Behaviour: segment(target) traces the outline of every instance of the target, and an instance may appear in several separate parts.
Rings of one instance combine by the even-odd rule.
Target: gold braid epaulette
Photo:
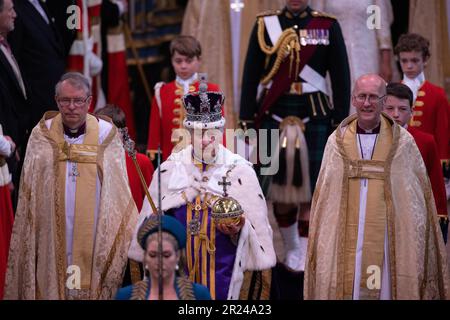
[[[280,10],[267,10],[262,12],[261,12],[257,14],[257,18],[262,17],[274,15],[279,15],[283,12]]]
[[[319,11],[311,11],[311,15],[314,17],[323,17],[330,18],[336,20],[337,20],[337,17],[327,13]]]
[[[292,65],[294,57],[294,51],[296,54],[296,71],[295,75],[299,74],[298,73],[298,69],[300,61],[300,45],[298,37],[296,31],[292,28],[287,29],[283,31],[281,35],[273,47],[269,47],[265,41],[264,34],[265,28],[264,23],[264,19],[260,16],[257,21],[258,25],[258,39],[259,45],[262,51],[268,56],[273,55],[276,51],[277,55],[274,65],[268,74],[261,80],[261,84],[266,85],[278,71],[281,64],[285,57],[290,54],[290,70],[289,74],[291,74]]]

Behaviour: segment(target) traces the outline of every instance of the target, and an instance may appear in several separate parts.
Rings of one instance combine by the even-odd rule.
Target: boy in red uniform
[[[406,129],[413,137],[418,147],[424,161],[431,184],[437,210],[444,238],[446,242],[447,228],[447,206],[445,188],[436,144],[433,136],[408,125],[413,114],[413,93],[406,85],[399,83],[390,83],[387,87],[387,97],[384,106],[384,111],[388,114],[400,125]]]
[[[450,107],[447,100],[444,89],[433,84],[426,80],[423,71],[430,56],[429,47],[429,41],[418,34],[405,34],[400,37],[397,45],[395,48],[395,53],[398,57],[404,75],[403,82],[412,90],[414,98],[414,110],[409,125],[410,127],[414,127],[421,131],[433,135],[437,146],[440,160],[444,167],[448,167],[450,150],[449,144],[450,142]]]
[[[161,145],[162,155],[162,161],[165,161],[172,152],[172,150],[180,141],[183,131],[176,131],[176,129],[183,129],[183,122],[185,114],[181,99],[185,94],[198,91],[198,71],[200,67],[201,49],[200,43],[193,36],[179,36],[171,42],[170,49],[171,59],[172,65],[176,74],[176,79],[169,83],[160,82],[155,85],[155,94],[152,102],[150,115],[148,141],[147,153],[151,160],[154,160],[159,144]],[[219,87],[214,84],[208,83],[208,91],[220,91]],[[181,148],[184,144],[180,143],[177,148]]]

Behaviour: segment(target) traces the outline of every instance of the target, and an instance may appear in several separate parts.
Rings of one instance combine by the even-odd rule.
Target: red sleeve
[[[147,150],[150,151],[156,151],[161,140],[162,139],[161,134],[160,126],[161,120],[159,109],[155,97],[153,97],[152,102],[150,113],[149,127],[148,134],[148,139]]]
[[[447,216],[447,202],[441,163],[439,158],[437,146],[433,137],[429,136],[430,140],[427,140],[427,153],[426,155],[427,159],[426,161],[427,169],[430,180],[435,201],[438,215],[443,215]]]
[[[450,103],[447,102],[447,106],[448,122],[448,136],[447,134],[448,142],[448,146],[447,163],[449,163],[450,161]]]
[[[135,203],[138,210],[140,212],[142,208],[143,202],[146,196],[146,192],[142,184],[138,173],[132,159],[127,156],[127,168],[130,186]],[[138,164],[148,188],[151,182],[152,177],[154,168],[149,158],[143,154],[137,153],[136,158]]]
[[[440,90],[437,99],[436,108],[436,120],[435,122],[436,126],[434,136],[436,139],[436,144],[438,148],[438,154],[440,160],[444,160],[448,159],[449,153],[449,135],[450,129],[449,125],[450,117],[448,114],[449,110],[448,102],[443,91]]]
[[[143,154],[137,154],[137,159],[146,182],[147,186],[150,186],[151,180],[153,175],[154,169],[153,165],[149,158]]]

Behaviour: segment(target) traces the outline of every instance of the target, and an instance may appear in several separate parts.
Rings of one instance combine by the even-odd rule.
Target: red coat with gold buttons
[[[449,116],[450,108],[445,93],[443,89],[425,80],[417,93],[417,97],[415,102],[413,114],[409,126],[414,127],[422,131],[433,135],[438,149],[439,157],[442,162],[447,161],[449,156],[450,126],[449,122],[450,114]]]
[[[408,131],[413,137],[418,147],[424,161],[430,181],[436,205],[438,215],[443,216],[447,216],[447,202],[444,181],[436,144],[432,135],[422,132],[416,128],[408,127]]]
[[[181,99],[184,94],[182,86],[175,81],[172,82],[164,84],[157,84],[155,87],[155,95],[152,102],[149,124],[148,141],[147,152],[151,159],[154,159],[159,144],[161,144],[162,156],[162,161],[165,161],[171,153],[174,146],[179,140],[172,141],[172,132],[176,129],[183,128],[183,122],[185,115],[185,111]],[[208,82],[208,91],[220,91],[219,86]],[[189,86],[189,92],[194,92],[198,91],[198,80]]]

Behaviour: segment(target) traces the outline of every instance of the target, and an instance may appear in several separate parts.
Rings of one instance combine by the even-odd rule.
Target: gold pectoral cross
[[[80,175],[80,174],[77,169],[77,165],[76,163],[72,163],[71,170],[69,174],[72,178],[72,182],[76,182],[76,177],[79,177]]]

